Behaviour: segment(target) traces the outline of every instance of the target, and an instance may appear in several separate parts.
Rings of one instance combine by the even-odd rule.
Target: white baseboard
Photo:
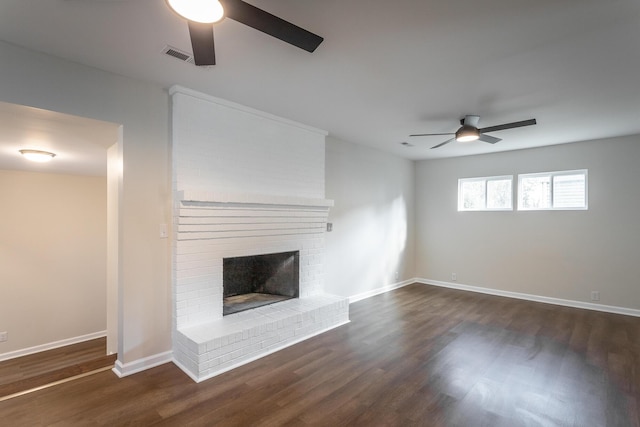
[[[197,383],[202,381],[198,379],[197,375],[196,375],[190,371],[187,367],[182,364],[174,357],[172,360],[173,364],[175,365],[195,382]]]
[[[127,376],[173,361],[173,355],[172,350],[154,355],[123,364],[120,360],[115,361],[115,365],[112,371],[120,378]]]
[[[76,337],[61,340],[31,347],[0,354],[0,361],[2,361],[24,356],[61,347],[79,343],[98,338],[106,337],[106,331],[100,331],[98,332],[92,333]]]
[[[416,279],[410,279],[379,288],[355,295],[349,297],[349,303],[353,303],[367,298],[401,288],[408,285],[416,282]]]
[[[640,310],[579,301],[548,297],[516,292],[506,291],[501,290],[448,282],[434,280],[421,278],[416,278],[412,282],[426,285],[430,285],[454,289],[505,297],[564,306],[625,315],[631,316],[640,317]]]

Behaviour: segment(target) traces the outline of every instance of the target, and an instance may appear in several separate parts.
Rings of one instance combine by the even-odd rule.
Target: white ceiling
[[[107,148],[116,143],[118,139],[119,125],[30,107],[0,102],[0,169],[48,173],[61,173],[77,175],[87,175],[102,176],[106,175],[107,155]],[[37,149],[55,153],[56,157],[48,163],[35,163],[26,159],[18,151],[22,149]]]
[[[229,19],[215,26],[217,66],[199,68],[161,54],[166,44],[190,52],[187,24],[170,11],[163,0],[2,0],[0,7],[0,39],[15,44],[127,76],[158,82],[168,87],[177,84],[329,131],[338,138],[375,147],[411,159],[437,158],[523,148],[640,133],[640,1],[634,0],[248,0],[253,4],[326,38],[312,55]],[[452,143],[435,150],[428,149],[448,137],[408,138],[411,133],[455,132],[460,118],[466,114],[481,115],[480,127],[534,118],[539,125],[493,133],[504,140],[494,146],[486,143]],[[400,145],[402,141],[413,143],[413,148]]]

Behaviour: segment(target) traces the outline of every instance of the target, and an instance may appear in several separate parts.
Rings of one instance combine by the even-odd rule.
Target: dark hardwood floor
[[[111,372],[104,372],[0,403],[0,424],[12,426],[117,426],[121,425],[208,426],[504,426],[640,426],[640,318],[629,317],[419,285],[410,286],[351,305],[351,323],[197,385],[171,363],[120,380]]]
[[[28,390],[108,366],[113,366],[117,355],[106,355],[106,338],[99,338],[83,342],[33,354],[0,362],[0,398]]]

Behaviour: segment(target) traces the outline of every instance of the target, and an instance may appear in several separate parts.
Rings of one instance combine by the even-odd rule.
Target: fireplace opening
[[[299,251],[228,258],[223,258],[223,316],[294,298],[299,297]]]

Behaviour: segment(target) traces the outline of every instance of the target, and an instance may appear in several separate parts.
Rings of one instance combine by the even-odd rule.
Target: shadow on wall
[[[327,274],[325,280],[325,290],[329,293],[348,297],[377,289],[400,281],[402,277],[402,268],[401,261],[406,251],[407,237],[407,206],[404,196],[398,196],[389,204],[381,206],[361,206],[335,218],[333,231],[327,235]]]

